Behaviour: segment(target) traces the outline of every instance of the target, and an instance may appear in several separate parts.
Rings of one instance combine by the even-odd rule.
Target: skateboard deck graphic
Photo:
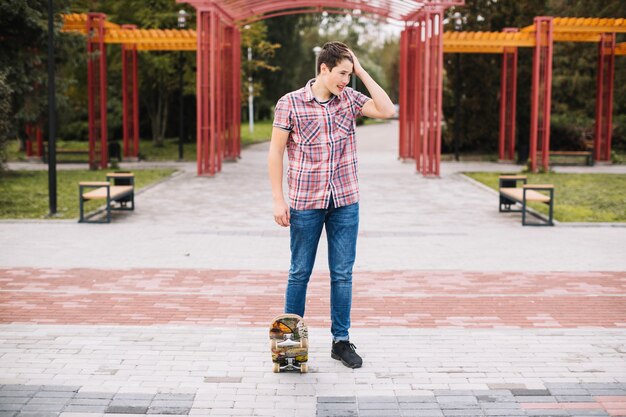
[[[273,369],[275,373],[283,371],[299,371],[305,374],[308,370],[307,362],[308,360],[308,329],[302,317],[294,314],[282,314],[273,319],[269,331],[271,352],[273,364]]]

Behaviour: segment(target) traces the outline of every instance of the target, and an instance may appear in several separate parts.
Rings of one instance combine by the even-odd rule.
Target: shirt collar
[[[306,83],[304,91],[304,100],[308,102],[312,101],[316,98],[315,97],[312,91],[312,85],[315,81],[317,79],[313,78]],[[343,95],[337,96],[331,94],[331,99],[330,97],[329,102],[333,100],[335,98],[341,99]]]

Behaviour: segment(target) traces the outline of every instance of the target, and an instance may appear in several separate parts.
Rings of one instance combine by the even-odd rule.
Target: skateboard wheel
[[[304,363],[300,365],[300,372],[303,373],[307,373],[308,371],[308,365],[305,363]]]
[[[273,372],[275,373],[279,373],[280,371],[280,364],[276,363],[274,363],[273,366]]]

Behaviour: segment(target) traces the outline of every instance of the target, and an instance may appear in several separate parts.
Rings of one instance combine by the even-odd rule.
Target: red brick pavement
[[[0,268],[0,323],[102,324],[137,325],[164,324],[198,324],[225,326],[233,319],[250,326],[265,326],[272,316],[281,312],[286,278],[286,272],[136,269],[123,270]],[[519,272],[406,271],[360,272],[354,274],[353,327],[380,327],[385,326],[420,327],[497,328],[626,327],[626,272],[593,272],[585,273],[563,272],[537,273]],[[310,283],[306,316],[312,326],[329,326],[329,280],[327,274],[315,273]]]

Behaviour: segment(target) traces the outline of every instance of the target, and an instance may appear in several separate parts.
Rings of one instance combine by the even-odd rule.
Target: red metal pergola
[[[363,13],[404,21],[405,29],[402,34],[403,43],[400,100],[406,105],[401,105],[401,135],[408,137],[408,148],[401,151],[415,157],[419,171],[426,175],[439,175],[442,110],[443,44],[443,13],[447,7],[464,4],[463,0],[435,0],[427,1],[393,0],[370,2],[355,0],[298,1],[272,0],[226,0],[218,1],[196,0],[176,0],[194,6],[197,11],[197,134],[198,175],[212,175],[220,171],[222,158],[239,156],[238,141],[228,140],[237,134],[240,123],[239,107],[240,91],[239,85],[240,47],[239,27],[250,22],[288,14],[319,13],[325,11],[329,13]],[[236,148],[224,148],[224,144],[235,144]],[[407,108],[412,109],[409,115]]]
[[[531,111],[530,161],[532,170],[536,170],[539,157],[545,170],[548,166],[553,41],[597,42],[599,46],[596,111],[595,160],[610,160],[614,66],[616,55],[626,55],[626,43],[615,44],[615,32],[626,32],[626,19],[559,18],[537,17],[532,25],[521,29],[506,29],[502,32],[453,32],[443,33],[443,13],[447,7],[462,4],[462,0],[439,0],[430,2],[392,1],[364,3],[354,0],[288,2],[284,1],[236,0],[211,1],[203,0],[188,0],[197,10],[197,30],[160,30],[138,29],[131,25],[120,26],[106,21],[106,16],[99,13],[84,15],[64,15],[64,30],[88,34],[89,72],[89,122],[90,166],[107,167],[106,108],[106,43],[123,44],[123,80],[124,157],[137,157],[138,143],[137,50],[197,50],[197,174],[211,176],[220,171],[224,159],[234,159],[240,156],[240,27],[250,22],[290,14],[314,13],[371,14],[381,19],[389,18],[404,21],[405,26],[400,39],[400,117],[399,158],[415,159],[417,171],[426,176],[438,176],[440,171],[442,102],[443,52],[503,53],[501,84],[500,160],[509,160],[514,158],[517,61],[517,47],[534,47]],[[30,144],[35,141],[41,146],[40,132],[34,125],[27,128]]]

